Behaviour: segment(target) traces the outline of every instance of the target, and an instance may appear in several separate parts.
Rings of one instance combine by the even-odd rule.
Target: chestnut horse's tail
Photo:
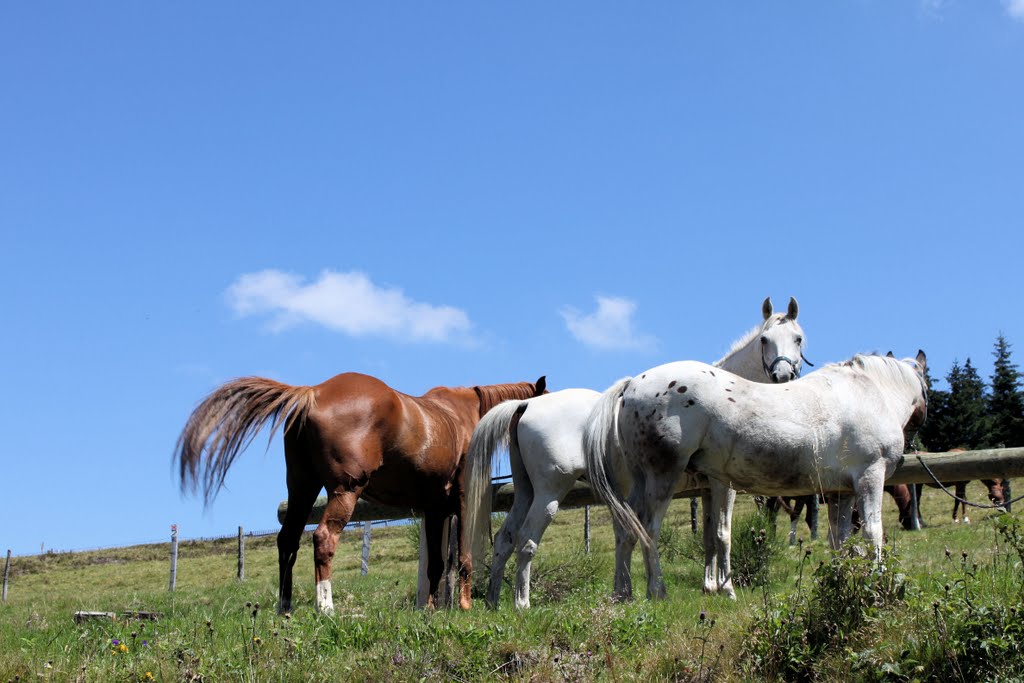
[[[473,561],[482,563],[485,552],[492,506],[491,483],[491,464],[495,450],[510,447],[510,428],[516,415],[528,405],[527,401],[511,400],[501,403],[487,412],[476,426],[467,453],[464,479],[465,491],[465,519],[463,523],[463,546],[472,548]]]
[[[591,412],[584,429],[582,445],[586,463],[587,478],[596,497],[608,505],[614,522],[641,542],[645,548],[650,546],[652,540],[633,509],[626,502],[627,491],[623,491],[625,484],[616,475],[618,469],[623,469],[621,461],[623,456],[618,431],[619,401],[633,378],[627,377],[617,382],[604,392]]]
[[[301,428],[310,409],[315,406],[315,386],[292,386],[268,379],[256,377],[245,377],[230,381],[214,391],[193,411],[177,441],[175,455],[179,462],[182,489],[194,491],[201,482],[205,502],[209,504],[222,486],[228,470],[238,454],[248,446],[261,428],[269,424],[271,428],[270,439],[283,423],[286,431],[296,425]]]

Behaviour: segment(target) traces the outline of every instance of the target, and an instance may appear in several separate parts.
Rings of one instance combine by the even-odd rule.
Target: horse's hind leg
[[[612,599],[616,601],[627,601],[632,600],[631,559],[637,539],[620,524],[613,515],[612,520],[615,543],[615,569]]]
[[[854,495],[832,493],[827,496],[829,519],[829,544],[832,549],[839,549],[852,533],[853,511],[855,499]]]
[[[302,532],[306,524],[317,495],[322,487],[314,473],[304,466],[303,454],[294,435],[290,432],[285,435],[285,446],[287,473],[288,503],[287,512],[277,539],[279,558],[279,593],[278,612],[282,614],[291,611],[292,597],[293,570],[299,548]]]
[[[703,536],[705,560],[704,593],[724,592],[729,598],[735,598],[735,592],[731,580],[731,524],[732,510],[735,500],[735,492],[719,482],[710,479],[709,488],[702,495],[704,519],[704,532]],[[776,507],[780,499],[772,498],[768,502],[775,501]]]
[[[530,579],[532,561],[544,532],[557,512],[561,495],[547,491],[535,491],[535,495],[525,520],[517,535],[517,576],[515,592],[515,606],[519,609],[529,609]]]
[[[334,613],[331,579],[331,566],[340,534],[351,518],[361,489],[353,490],[346,486],[338,486],[328,493],[328,502],[322,518],[313,535],[314,545],[316,584],[316,598],[318,610],[324,613]]]
[[[632,600],[633,596],[631,569],[632,555],[638,539],[633,532],[622,525],[614,515],[612,515],[613,530],[615,541],[615,567],[612,597],[613,601],[627,601]],[[634,479],[632,488],[625,504],[640,515],[638,508],[646,490],[646,477],[642,471],[634,471]]]
[[[648,483],[646,498],[636,512],[650,539],[650,545],[643,549],[647,579],[647,599],[663,599],[667,597],[660,561],[660,554],[658,548],[658,540],[663,519],[672,498],[678,476],[665,476]]]
[[[515,549],[515,542],[534,497],[534,488],[529,473],[524,465],[518,435],[518,427],[521,413],[517,412],[513,417],[509,427],[509,461],[514,489],[513,504],[494,541],[494,547],[489,585],[485,599],[487,605],[495,609],[499,603],[506,565]]]
[[[442,507],[425,510],[423,522],[427,548],[427,567],[428,595],[425,607],[432,608],[436,607],[437,594],[445,564],[445,551],[442,547],[443,531],[447,516]]]
[[[512,506],[494,539],[494,548],[489,583],[485,600],[488,606],[494,608],[498,605],[504,578],[505,567],[515,548],[515,539],[522,525],[532,501],[532,490],[527,486],[521,487],[519,483],[514,483],[514,497]]]

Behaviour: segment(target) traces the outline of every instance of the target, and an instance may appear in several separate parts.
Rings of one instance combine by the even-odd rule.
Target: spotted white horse
[[[465,479],[467,495],[464,541],[478,559],[483,557],[491,508],[490,475],[493,452],[507,445],[515,494],[513,505],[494,540],[494,551],[486,600],[489,607],[498,605],[506,565],[513,551],[517,551],[516,608],[529,608],[531,562],[542,536],[566,494],[586,470],[581,440],[586,419],[602,394],[588,389],[567,389],[526,400],[504,402],[487,413],[478,424],[469,447]],[[786,313],[774,313],[769,297],[762,304],[763,322],[744,335],[716,365],[753,381],[784,383],[799,376],[803,362],[804,332],[797,322],[798,302],[791,297]],[[730,511],[736,494],[717,484],[704,498],[705,514],[722,507]],[[713,525],[705,523],[706,560],[714,577],[715,545],[708,531]]]
[[[927,413],[926,357],[920,350],[915,360],[861,354],[846,362],[830,365],[795,382],[779,385],[756,384],[703,363],[688,361],[661,365],[636,377],[620,380],[601,396],[585,428],[583,444],[589,480],[597,495],[609,505],[617,528],[616,563],[627,566],[638,538],[648,554],[648,596],[665,597],[656,544],[660,525],[678,481],[691,471],[745,492],[776,495],[852,490],[854,495],[829,500],[830,540],[836,547],[849,537],[855,502],[863,518],[863,534],[879,558],[882,541],[881,513],[883,485],[902,457],[905,440],[922,425]],[[726,553],[718,559],[721,580],[731,586],[728,519],[716,519],[714,533],[725,540]],[[616,483],[617,474],[625,469],[632,479],[628,488]],[[617,592],[629,587],[616,585]]]

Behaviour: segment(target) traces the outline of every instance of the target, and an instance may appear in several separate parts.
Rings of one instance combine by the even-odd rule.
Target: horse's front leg
[[[731,599],[735,599],[736,595],[732,582],[731,569],[731,519],[736,496],[736,492],[723,483],[712,479],[710,483],[712,508],[712,516],[714,520],[714,542],[716,555],[717,572],[715,578],[716,591],[724,593]]]
[[[882,501],[885,473],[884,463],[879,463],[870,467],[855,480],[854,487],[862,521],[862,533],[866,541],[873,545],[875,561],[881,563],[881,551],[884,540],[882,520]]]
[[[717,517],[710,489],[705,489],[701,494],[703,521],[703,541],[705,566],[703,590],[706,593],[714,593],[718,591],[717,574],[717,546],[716,542],[717,532],[715,521]]]

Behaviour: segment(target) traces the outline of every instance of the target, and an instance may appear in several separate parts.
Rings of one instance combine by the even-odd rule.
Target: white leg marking
[[[317,608],[321,613],[330,614],[334,612],[334,606],[333,602],[331,581],[328,579],[317,582],[316,587],[316,602]]]

